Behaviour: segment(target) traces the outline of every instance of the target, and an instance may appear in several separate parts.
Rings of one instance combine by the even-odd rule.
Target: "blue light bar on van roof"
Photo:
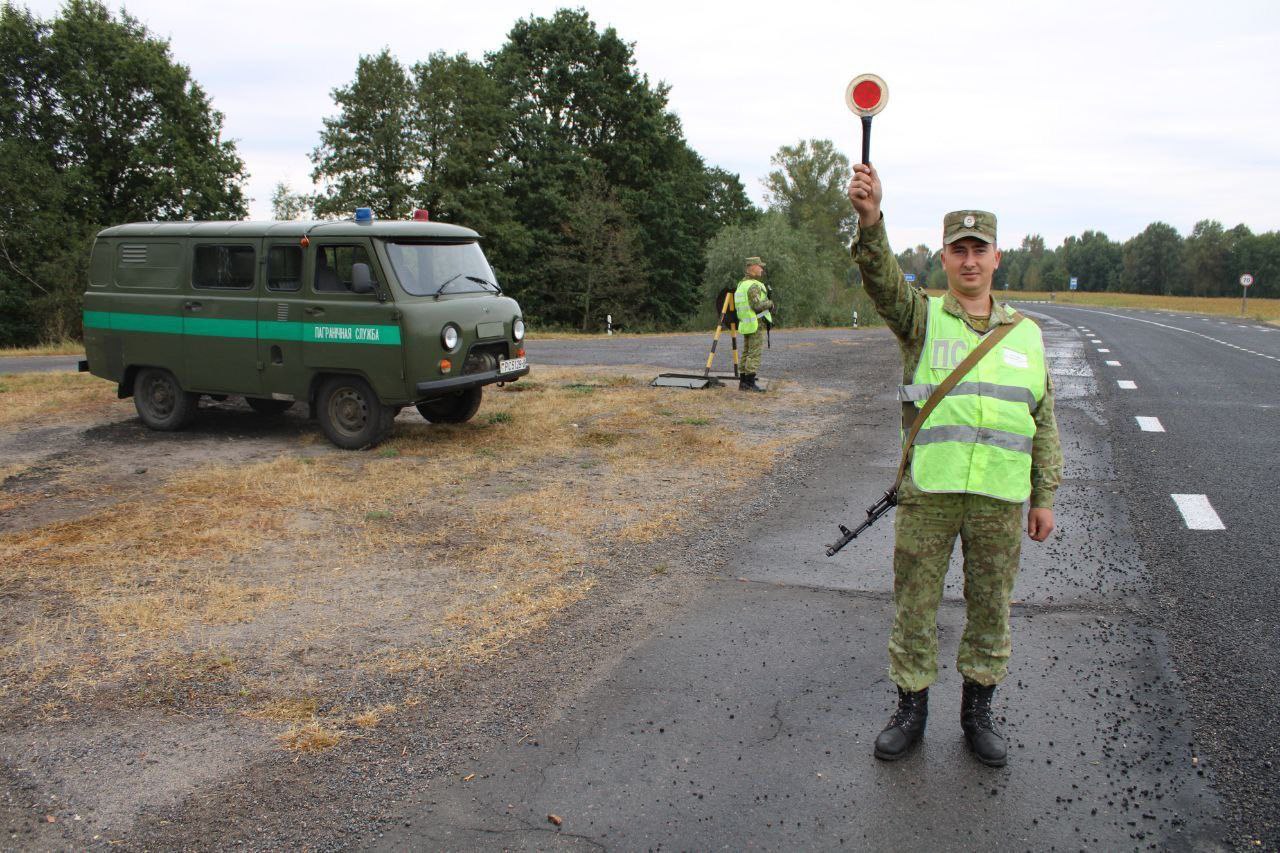
[[[367,207],[358,207],[355,211],[355,221],[358,223],[367,223],[372,222],[373,218],[372,208]]]

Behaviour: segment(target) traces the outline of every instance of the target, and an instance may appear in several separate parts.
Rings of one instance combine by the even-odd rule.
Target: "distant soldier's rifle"
[[[894,485],[884,493],[883,497],[866,510],[867,519],[853,531],[842,524],[838,525],[843,536],[825,550],[828,557],[833,556],[897,504],[897,496],[906,472],[913,443],[924,422],[941,401],[977,364],[990,351],[1024,319],[1023,315],[1015,313],[1013,321],[1007,324],[1002,324],[987,334],[978,345],[934,390],[916,415],[904,442],[902,454]]]

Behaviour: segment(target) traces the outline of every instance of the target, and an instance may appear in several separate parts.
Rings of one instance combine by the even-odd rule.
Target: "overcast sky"
[[[859,123],[843,104],[845,85],[857,73],[876,72],[888,82],[890,101],[874,123],[872,158],[884,179],[886,219],[894,246],[940,243],[941,217],[950,208],[977,207],[998,213],[1001,244],[1014,247],[1026,233],[1041,233],[1051,245],[1091,227],[1122,241],[1160,219],[1187,235],[1197,220],[1210,218],[1263,231],[1280,229],[1280,3],[1239,0],[1184,2],[910,2],[794,2],[758,4],[652,0],[582,3],[600,27],[611,26],[634,45],[639,71],[671,85],[671,108],[680,116],[689,142],[709,163],[738,173],[755,201],[763,200],[761,181],[778,146],[813,137],[833,139],[851,159],[860,156]],[[113,11],[123,7],[163,38],[212,98],[248,167],[252,218],[270,218],[270,193],[279,180],[309,190],[310,160],[324,116],[335,113],[330,91],[351,81],[358,57],[388,48],[407,66],[437,50],[479,58],[500,46],[517,18],[551,15],[564,2],[296,1],[108,0]],[[53,17],[60,2],[26,0],[40,17]]]

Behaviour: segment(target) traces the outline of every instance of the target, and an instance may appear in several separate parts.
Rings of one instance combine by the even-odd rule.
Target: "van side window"
[[[350,292],[352,280],[351,268],[354,263],[363,263],[369,265],[375,284],[378,284],[376,269],[364,247],[356,245],[328,245],[317,248],[314,288],[317,292]]]
[[[237,289],[251,289],[254,284],[255,250],[250,246],[226,245],[197,245],[195,249],[192,278],[193,285],[198,288]]]
[[[274,246],[269,249],[267,264],[267,289],[273,291],[298,291],[301,285],[303,252],[300,246]]]

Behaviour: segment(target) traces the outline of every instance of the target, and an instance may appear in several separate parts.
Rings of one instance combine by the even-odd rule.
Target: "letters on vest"
[[[922,426],[912,451],[911,474],[916,486],[926,492],[967,493],[981,494],[1013,502],[1023,502],[1030,494],[1031,445],[1035,430],[1033,414],[1045,394],[1047,381],[1043,344],[1039,327],[1024,320],[978,362],[965,378],[939,403]],[[921,408],[931,393],[982,339],[963,320],[943,310],[943,298],[930,297],[925,346],[911,384],[900,387],[899,398]]]

